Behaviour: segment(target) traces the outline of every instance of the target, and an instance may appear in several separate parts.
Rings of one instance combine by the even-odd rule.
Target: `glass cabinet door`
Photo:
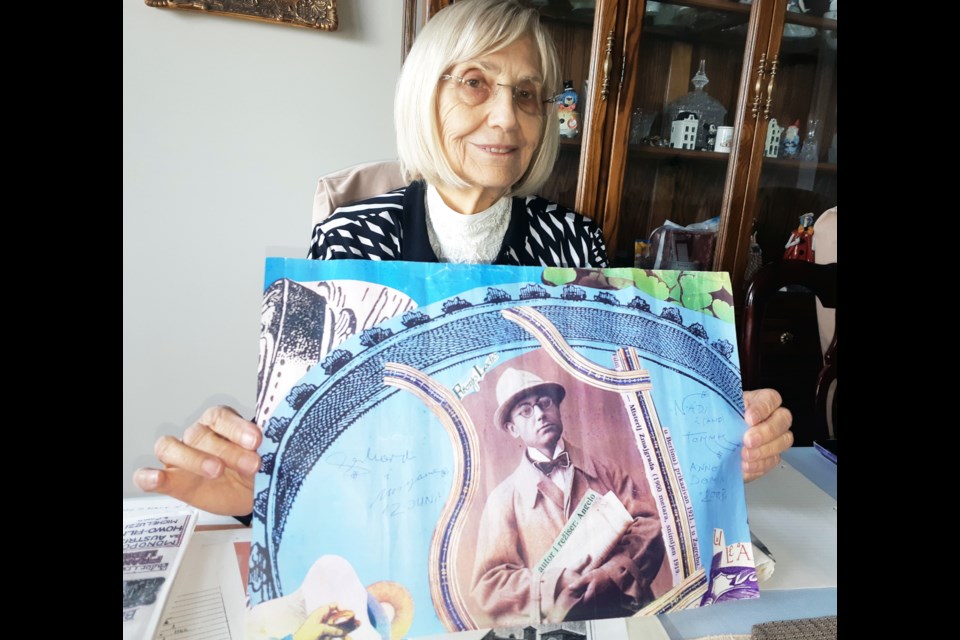
[[[781,258],[791,231],[799,225],[801,213],[819,214],[837,203],[836,133],[837,125],[837,37],[836,0],[739,0],[678,0],[642,3],[643,15],[626,15],[623,29],[623,73],[610,162],[601,218],[610,256],[617,266],[729,270],[735,290],[741,290],[759,255],[763,261]]]
[[[728,0],[689,0],[681,2],[645,2],[643,15],[629,18],[625,30],[625,74],[619,134],[626,137],[624,167],[619,185],[612,180],[607,192],[606,213],[603,224],[611,260],[618,266],[634,266],[705,270],[713,269],[717,235],[708,233],[719,229],[728,179],[728,166],[742,136],[737,126],[738,99],[750,32],[751,5]],[[672,224],[681,227],[696,226],[689,232],[652,233],[659,227]],[[611,167],[614,181],[619,173]]]
[[[837,205],[837,37],[836,2],[817,4],[808,0],[804,5],[809,11],[803,12],[799,2],[790,0],[781,27],[778,20],[779,51],[770,58],[767,70],[767,98],[763,106],[764,127],[758,127],[758,135],[764,135],[763,158],[750,231],[756,242],[748,246],[743,279],[749,281],[755,269],[763,264],[784,258],[786,244],[792,232],[801,226],[801,217],[808,213],[810,223],[826,210]],[[792,247],[790,252],[806,251],[806,247]]]
[[[551,177],[541,189],[539,195],[593,217],[595,195],[592,191],[596,180],[581,181],[582,174],[594,168],[590,150],[590,138],[602,137],[602,119],[594,116],[599,107],[593,103],[606,98],[600,96],[601,87],[595,85],[603,78],[594,74],[595,62],[591,57],[598,24],[598,3],[593,0],[530,0],[529,4],[537,7],[541,15],[541,23],[553,37],[559,57],[563,84],[562,99],[556,109],[556,135],[560,136],[560,151]],[[617,0],[605,0],[612,7]]]
[[[735,291],[743,291],[748,264],[782,258],[784,245],[804,212],[818,215],[836,204],[837,62],[836,0],[638,0],[523,0],[538,9],[556,43],[564,79],[579,96],[574,109],[558,109],[557,136],[565,133],[553,175],[539,194],[593,218],[602,227],[613,266],[652,266],[659,254],[661,268],[729,270]],[[429,16],[453,0],[407,0],[411,6],[425,5]],[[667,225],[683,228],[684,233],[653,233]],[[576,132],[569,132],[570,118],[576,119]]]

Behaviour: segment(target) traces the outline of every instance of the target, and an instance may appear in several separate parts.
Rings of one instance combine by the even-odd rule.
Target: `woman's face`
[[[455,199],[466,199],[478,205],[475,211],[460,211],[469,214],[487,208],[524,175],[539,143],[543,119],[543,109],[528,114],[515,103],[512,86],[535,86],[542,100],[542,81],[539,70],[539,55],[532,39],[524,38],[497,52],[455,65],[447,74],[470,80],[485,77],[489,82],[508,86],[495,86],[491,96],[486,102],[473,106],[463,103],[460,84],[453,80],[443,81],[439,89],[438,110],[441,137],[447,159],[456,174],[472,186],[455,194]],[[437,185],[442,195],[447,196],[450,189]],[[457,206],[446,197],[450,206]]]

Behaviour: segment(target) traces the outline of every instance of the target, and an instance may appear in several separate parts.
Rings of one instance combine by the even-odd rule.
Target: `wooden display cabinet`
[[[601,225],[614,266],[633,266],[634,240],[648,238],[653,230],[668,220],[683,226],[719,216],[717,247],[712,268],[730,272],[738,300],[742,298],[751,231],[756,231],[765,261],[781,259],[783,246],[803,212],[818,214],[837,204],[837,165],[829,150],[837,131],[837,21],[821,17],[828,8],[827,0],[807,0],[808,14],[787,12],[787,0],[756,0],[750,4],[733,0],[685,0],[655,3],[638,0],[598,0],[594,3],[565,0],[529,1],[538,8],[557,44],[564,75],[580,93],[582,132],[578,139],[562,141],[554,175],[540,194],[588,215]],[[731,153],[677,149],[630,142],[631,116],[636,108],[658,113],[650,135],[669,132],[663,116],[669,102],[693,90],[690,81],[702,60],[706,60],[707,93],[728,109],[725,124],[735,127]],[[764,156],[768,124],[773,117],[783,128],[798,120],[803,141],[809,119],[818,119],[819,151],[815,162]],[[408,48],[418,27],[450,0],[409,0],[404,43]]]

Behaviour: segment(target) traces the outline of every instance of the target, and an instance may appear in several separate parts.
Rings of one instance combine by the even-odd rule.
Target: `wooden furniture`
[[[563,139],[554,176],[540,194],[591,216],[602,226],[614,266],[633,266],[634,240],[645,239],[667,219],[682,225],[721,216],[713,269],[729,271],[739,301],[745,288],[744,276],[753,228],[765,242],[764,261],[778,260],[791,230],[805,211],[820,212],[837,204],[837,166],[830,142],[835,142],[837,90],[836,20],[821,17],[828,8],[828,0],[807,0],[808,14],[787,13],[787,0],[753,0],[752,4],[728,0],[683,0],[650,4],[642,0],[530,0],[540,11],[557,44],[564,75],[580,93],[583,133],[574,140]],[[693,89],[690,82],[703,59],[709,81],[704,90],[728,109],[724,124],[735,127],[731,153],[667,148],[630,141],[631,118],[635,108],[657,114],[650,135],[670,135],[663,115],[670,102]],[[813,161],[764,156],[769,119],[774,118],[782,128],[799,121],[801,139],[806,135],[808,120],[818,120],[819,149]],[[404,34],[405,47],[412,43],[417,27],[452,0],[408,0]]]
[[[744,389],[771,387],[781,392],[784,406],[794,413],[793,429],[796,445],[809,446],[813,440],[836,436],[837,385],[830,386],[837,380],[837,324],[825,354],[821,358],[819,334],[812,296],[817,297],[825,308],[837,309],[837,287],[838,263],[818,264],[804,261],[782,260],[766,265],[758,271],[747,291],[744,317],[741,356]],[[828,429],[828,412],[833,429]]]

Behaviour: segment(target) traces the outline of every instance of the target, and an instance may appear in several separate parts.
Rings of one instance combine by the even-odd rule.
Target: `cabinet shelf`
[[[836,174],[838,165],[834,163],[822,162],[815,163],[811,162],[782,158],[771,158],[765,157],[762,164],[766,167],[781,169],[806,169],[811,168],[820,173],[831,173]]]
[[[560,22],[577,24],[581,25],[592,26],[594,21],[594,9],[573,9],[565,4],[561,6],[550,5],[538,7],[538,10],[543,20],[549,22]]]
[[[652,25],[653,15],[644,16],[647,23],[645,28],[648,32],[678,37],[687,36],[696,36],[701,37],[706,33],[713,33],[741,25],[746,25],[749,20],[751,5],[734,2],[730,0],[678,0],[670,3],[699,9],[697,16],[691,25]],[[565,2],[563,6],[548,5],[538,8],[545,21],[570,23],[591,26],[594,21],[594,11],[586,9],[571,9]],[[837,31],[839,21],[807,14],[788,12],[785,17],[785,23],[812,27],[823,30]],[[742,40],[742,33],[738,37]]]
[[[748,17],[750,12],[750,5],[741,3],[732,2],[729,0],[679,0],[675,1],[671,0],[669,4],[679,5],[702,9],[709,9],[734,14],[738,13]]]
[[[786,23],[813,27],[824,30],[838,31],[838,21],[821,17],[798,13],[788,12],[786,18]]]
[[[672,0],[669,4],[685,6],[709,12],[719,12],[732,17],[737,16],[737,22],[745,24],[749,19],[751,5],[724,0]],[[538,8],[541,14],[546,20],[571,22],[592,25],[594,21],[594,10],[585,8],[581,9],[574,9],[566,2],[548,4]],[[838,27],[837,21],[817,16],[799,13],[787,12],[785,19],[785,23],[807,26],[836,31]],[[648,13],[647,18],[653,18]]]
[[[751,4],[736,3],[729,0],[671,0],[670,4],[688,6],[694,8],[734,15],[739,15],[741,23],[746,23],[749,18]],[[787,12],[785,19],[785,23],[815,27],[821,29],[837,30],[837,20],[830,19],[801,13]]]
[[[729,153],[722,153],[700,150],[689,150],[666,147],[658,147],[641,144],[629,144],[629,157],[644,160],[686,160],[710,162],[726,162],[729,157]],[[764,166],[776,169],[791,169],[812,168],[819,172],[836,174],[838,165],[834,163],[823,162],[815,163],[783,158],[764,158]]]
[[[688,160],[712,162],[726,162],[729,157],[729,153],[720,153],[711,151],[678,149],[670,147],[659,147],[641,144],[629,144],[629,157],[634,158],[652,160]]]

